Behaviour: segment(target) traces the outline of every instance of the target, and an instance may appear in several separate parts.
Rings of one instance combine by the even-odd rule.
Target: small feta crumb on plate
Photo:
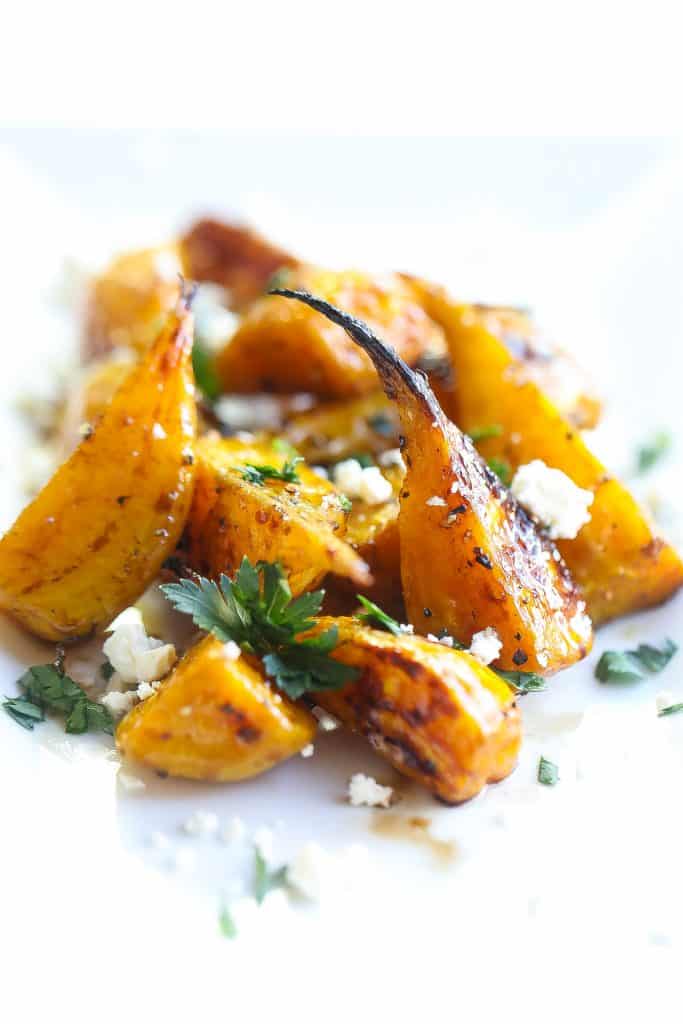
[[[117,692],[119,691],[112,691],[103,695],[100,702],[103,704],[114,718],[119,718],[126,714],[137,702],[137,695],[135,691]]]
[[[364,467],[355,459],[347,459],[337,464],[332,471],[333,481],[336,487],[351,499],[357,498],[371,505],[381,504],[389,500],[393,494],[393,489],[390,483],[382,474],[377,466]]]
[[[215,813],[199,809],[194,813],[182,824],[182,830],[188,835],[201,838],[215,835],[218,830],[219,824],[219,819]]]
[[[128,773],[119,770],[117,774],[117,780],[127,792],[138,792],[144,790],[146,786],[145,782],[141,779]]]
[[[382,786],[373,778],[362,773],[356,773],[350,778],[348,786],[348,798],[351,806],[389,807],[393,794],[393,788],[388,786]]]
[[[314,753],[314,746],[312,743],[308,743],[300,752],[302,758],[310,758]]]

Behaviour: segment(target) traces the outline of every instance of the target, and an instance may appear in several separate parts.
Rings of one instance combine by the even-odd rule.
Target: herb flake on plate
[[[635,650],[617,651],[612,650],[604,652],[600,658],[595,670],[596,677],[602,682],[611,683],[631,682],[645,678],[647,673],[657,673],[663,670],[678,650],[678,646],[670,639],[666,639],[661,649],[649,644],[641,644]]]
[[[557,765],[543,756],[541,756],[539,760],[537,772],[537,779],[539,783],[548,786],[553,786],[557,784],[559,780],[559,770]]]

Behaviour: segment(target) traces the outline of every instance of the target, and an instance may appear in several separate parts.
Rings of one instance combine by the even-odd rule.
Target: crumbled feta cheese
[[[218,831],[219,821],[217,815],[212,812],[201,810],[197,810],[182,824],[182,830],[187,834],[196,837],[205,837],[213,835]]]
[[[309,743],[300,751],[301,757],[306,758],[313,756],[314,752],[314,745],[311,743]]]
[[[121,626],[135,624],[143,626],[144,624],[142,614],[139,608],[135,606],[129,606],[122,611],[110,624],[104,631],[106,633],[112,633],[119,629]]]
[[[143,701],[149,698],[156,692],[160,685],[161,684],[158,681],[154,682],[144,682],[140,683],[135,691],[138,701]]]
[[[252,837],[254,845],[266,862],[272,860],[274,844],[274,836],[272,830],[264,825],[255,830]]]
[[[549,467],[541,460],[537,459],[518,468],[511,485],[511,491],[518,501],[548,529],[549,536],[554,539],[574,539],[579,531],[590,519],[589,509],[594,499],[593,492],[579,487],[562,471]]]
[[[353,806],[388,807],[393,794],[393,787],[383,786],[377,783],[375,779],[362,773],[356,773],[350,778],[348,786],[348,799]]]
[[[118,624],[104,644],[103,651],[114,669],[119,675],[123,683],[133,683],[157,681],[168,673],[177,660],[175,648],[172,644],[163,644],[160,640],[147,636],[144,626],[132,621]]]
[[[426,505],[436,507],[446,507],[447,503],[446,500],[436,495],[432,495],[429,499],[426,500]]]
[[[414,635],[414,626],[411,624],[400,623],[399,626],[399,631],[403,634],[410,635]]]
[[[396,448],[385,451],[378,456],[378,461],[381,466],[386,467],[396,466],[404,472],[406,469],[405,461],[399,448]]]
[[[268,395],[246,396],[231,395],[221,397],[214,403],[213,410],[218,419],[223,423],[235,429],[278,430],[282,425],[282,403],[277,397]]]
[[[118,718],[126,714],[137,702],[137,696],[135,691],[120,692],[112,691],[102,695],[100,702],[106,707],[113,717]]]
[[[339,728],[339,723],[336,718],[317,706],[313,707],[313,713],[318,720],[318,726],[322,731],[327,732],[333,731]]]
[[[92,435],[93,431],[93,427],[89,422],[85,421],[80,424],[78,428],[78,434],[83,438],[88,438]]]
[[[320,465],[316,465],[311,467],[312,472],[318,476],[324,479],[329,479],[329,473],[326,467]]]
[[[118,781],[127,791],[132,792],[144,790],[146,786],[145,782],[141,779],[125,772],[119,771],[117,774]]]
[[[332,864],[330,855],[325,852],[320,845],[314,842],[307,842],[298,851],[287,867],[286,872],[287,883],[303,897],[313,902],[319,902],[329,882]]]
[[[363,468],[356,459],[347,459],[337,464],[333,470],[333,480],[336,487],[351,499],[358,498],[370,505],[380,504],[390,499],[393,494],[393,488],[376,466]]]
[[[242,819],[235,815],[220,831],[220,837],[223,842],[227,844],[231,844],[243,840],[246,834],[246,827]]]
[[[475,633],[472,638],[469,653],[483,664],[487,665],[496,660],[499,656],[503,645],[497,632],[494,628],[489,627],[484,630]]]
[[[449,647],[453,647],[454,643],[453,637],[448,635],[438,636],[428,632],[427,636],[427,640],[438,643]]]
[[[233,641],[229,641],[223,644],[222,655],[225,660],[230,662],[238,660],[241,654],[241,648]]]

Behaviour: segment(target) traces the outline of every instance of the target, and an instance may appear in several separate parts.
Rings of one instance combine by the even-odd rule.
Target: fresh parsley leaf
[[[474,428],[468,432],[471,439],[474,444],[490,438],[502,436],[503,431],[501,424],[491,424],[482,427]]]
[[[196,386],[210,403],[215,401],[221,393],[222,389],[220,380],[216,371],[213,358],[208,348],[196,336],[192,351],[192,362]]]
[[[378,413],[368,418],[368,424],[373,431],[383,437],[391,438],[397,433],[395,424],[391,418],[385,413]]]
[[[351,513],[353,506],[352,502],[345,494],[339,494],[338,497],[339,503],[342,509],[346,513]]]
[[[678,646],[668,637],[661,648],[658,648],[648,644],[640,644],[633,654],[640,663],[651,673],[657,673],[663,670],[678,650]]]
[[[256,847],[254,851],[254,881],[253,886],[255,899],[258,904],[262,903],[268,893],[272,890],[286,886],[286,876],[287,868],[284,866],[274,871],[270,870],[260,850]]]
[[[366,625],[386,630],[395,636],[399,636],[401,632],[399,623],[382,610],[379,606],[361,595],[357,595],[357,598],[365,610],[364,612],[357,614],[357,618]]]
[[[677,645],[671,640],[667,639],[662,647],[658,648],[648,644],[641,644],[634,650],[628,651],[605,651],[596,665],[595,676],[602,682],[629,682],[638,680],[645,677],[646,672],[658,673],[667,665],[678,649]]]
[[[546,680],[535,673],[494,669],[494,671],[510,685],[514,689],[517,694],[526,694],[532,692],[537,692],[546,689]]]
[[[660,709],[658,712],[658,717],[664,717],[675,714],[682,713],[683,711],[683,703],[676,703]]]
[[[233,640],[245,651],[261,657],[266,670],[280,688],[295,699],[308,691],[336,688],[357,677],[357,670],[329,658],[338,641],[337,627],[333,627],[316,636],[298,640],[297,635],[313,628],[322,603],[324,591],[305,593],[294,600],[282,567],[277,563],[258,562],[254,567],[245,556],[234,580],[222,574],[218,583],[204,578],[163,585],[161,589],[178,610],[190,615],[200,628],[212,633],[225,642]]]
[[[505,460],[504,460],[495,457],[488,460],[489,467],[499,478],[504,485],[505,486],[509,486],[512,480],[512,470],[510,464]]]
[[[67,733],[78,734],[88,731],[102,731],[113,735],[113,721],[107,708],[90,700],[82,688],[63,672],[62,660],[55,663],[29,668],[17,683],[24,692],[24,698],[11,699],[4,706],[13,719],[26,728],[32,728],[35,723],[43,720],[45,711],[59,712],[65,716],[65,729]],[[30,706],[36,710],[30,711]]]
[[[249,482],[263,487],[267,479],[274,479],[289,482],[299,482],[299,477],[295,467],[305,460],[300,456],[296,456],[286,461],[281,469],[268,465],[256,465],[248,463],[239,469],[243,478]]]
[[[673,439],[671,434],[667,431],[659,431],[647,442],[638,449],[636,455],[636,470],[638,474],[643,474],[648,471],[670,452],[673,444]]]
[[[220,932],[226,938],[233,939],[238,935],[237,928],[228,906],[226,905],[221,908],[218,920]]]
[[[18,724],[24,728],[32,731],[36,723],[44,721],[44,713],[42,709],[25,698],[19,697],[17,698],[8,698],[4,700],[2,705],[7,714]]]
[[[559,780],[559,771],[558,766],[541,755],[539,761],[537,775],[538,782],[544,785],[552,786],[556,785]]]

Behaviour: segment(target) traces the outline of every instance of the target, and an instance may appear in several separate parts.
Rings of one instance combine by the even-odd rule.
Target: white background
[[[196,212],[237,210],[313,259],[432,272],[470,297],[528,303],[593,369],[611,404],[602,443],[620,468],[627,468],[633,443],[656,426],[681,427],[682,154],[677,141],[606,139],[606,135],[676,128],[678,36],[669,5],[514,6],[422,5],[402,11],[395,6],[195,8],[61,5],[48,11],[30,3],[11,16],[1,101],[8,117],[0,151],[4,363],[0,391],[3,438],[15,438],[9,400],[29,383],[39,388],[74,337],[50,300],[64,255],[88,263],[121,246],[166,237]],[[599,650],[680,633],[681,602],[601,634],[594,658],[523,704],[529,738],[516,776],[464,809],[444,811],[426,804],[436,830],[458,843],[453,869],[436,869],[424,852],[371,834],[372,812],[353,811],[339,802],[349,770],[384,771],[359,744],[329,737],[311,761],[292,764],[254,784],[215,791],[153,783],[138,797],[121,793],[96,741],[85,740],[74,755],[0,721],[3,817],[2,1008],[13,1022],[53,1012],[72,1019],[200,1016],[308,1019],[474,1013],[484,1022],[504,1012],[509,1019],[681,1019],[674,993],[681,955],[680,723],[651,718],[657,689],[681,690],[679,667],[629,693],[606,693],[590,674]],[[234,946],[214,938],[218,895],[245,870],[241,853],[200,844],[194,873],[171,875],[148,848],[152,828],[173,832],[197,803],[257,825],[283,818],[277,841],[282,858],[312,834],[331,847],[359,839],[370,848],[372,865],[364,891],[346,903],[271,924]],[[3,628],[5,689],[39,653],[17,630]],[[2,449],[3,523],[11,518],[21,457],[17,441]],[[534,764],[540,750],[562,764],[564,785],[546,791],[534,784]],[[427,137],[453,130],[505,132],[503,140]],[[598,135],[583,141],[520,138],[528,130]],[[674,461],[663,486],[680,487]],[[328,138],[294,137],[323,129]]]

